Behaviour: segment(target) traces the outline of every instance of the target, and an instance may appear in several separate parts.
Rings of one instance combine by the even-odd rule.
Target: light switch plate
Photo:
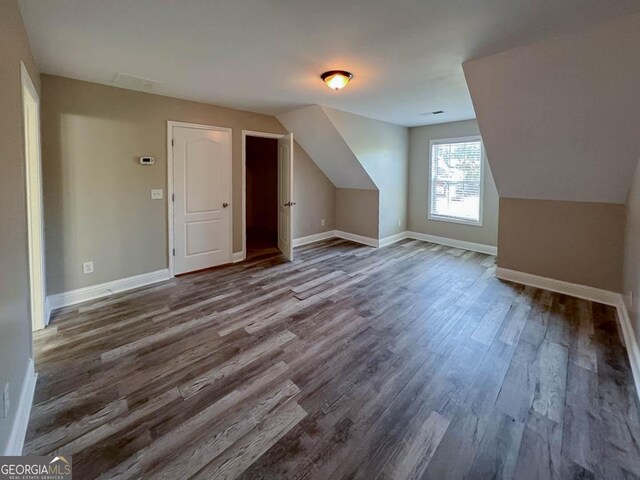
[[[162,199],[163,197],[163,190],[161,189],[152,189],[151,192],[151,199]]]
[[[88,262],[84,262],[83,265],[83,273],[85,274],[89,274],[94,272],[94,268],[93,263],[92,261]]]

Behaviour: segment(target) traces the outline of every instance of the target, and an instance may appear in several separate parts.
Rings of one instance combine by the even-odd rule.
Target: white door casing
[[[25,143],[26,202],[27,208],[30,293],[30,305],[32,324],[32,330],[38,330],[44,328],[48,322],[46,315],[46,284],[44,242],[43,202],[41,161],[39,96],[30,78],[25,66],[21,63],[21,71],[23,110],[23,116]]]
[[[174,275],[207,268],[231,262],[232,238],[232,216],[231,211],[232,179],[231,132],[226,129],[212,129],[182,126],[174,126],[172,131],[173,147],[173,227],[175,256],[174,257]]]
[[[278,211],[278,247],[281,251],[289,260],[293,260],[292,218],[292,209],[295,204],[293,200],[293,133],[284,136],[278,140],[278,200],[279,204]]]

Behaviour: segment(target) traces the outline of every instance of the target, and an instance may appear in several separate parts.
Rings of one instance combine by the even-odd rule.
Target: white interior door
[[[46,308],[45,304],[46,298],[45,275],[44,237],[41,164],[40,131],[39,97],[23,64],[22,69],[22,83],[26,171],[26,195],[28,226],[29,271],[30,277],[30,301],[32,324],[32,330],[38,330],[44,328],[49,319],[45,317]]]
[[[293,260],[292,218],[292,209],[295,204],[293,200],[293,135],[291,133],[278,140],[278,200],[279,204],[278,227],[278,247],[289,260]]]
[[[231,136],[230,131],[210,130],[201,128],[173,127],[174,235],[174,273],[179,274],[207,268],[231,262],[232,217],[231,212],[232,179]]]

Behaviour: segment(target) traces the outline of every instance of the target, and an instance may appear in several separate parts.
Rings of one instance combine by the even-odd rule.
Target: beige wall
[[[25,190],[25,168],[20,61],[24,62],[35,85],[39,90],[39,76],[34,64],[26,33],[17,2],[13,0],[5,0],[0,3],[0,159],[2,171],[0,175],[0,279],[0,390],[8,383],[11,404],[7,419],[0,416],[0,452],[4,452],[18,408],[22,383],[32,354],[31,337],[31,323],[29,309],[29,286],[26,207]]]
[[[320,233],[335,229],[336,189],[333,185],[309,156],[302,147],[296,144],[294,151],[295,158],[294,162],[294,199],[297,204],[294,208],[293,237],[298,238]],[[323,218],[326,225],[321,225]]]
[[[640,168],[636,168],[632,186],[627,199],[624,253],[623,278],[623,288],[622,292],[626,295],[627,304],[630,318],[636,336],[636,340],[640,343],[640,237]]]
[[[379,192],[375,190],[349,189],[338,188],[336,191],[336,196],[335,207],[336,211],[335,218],[336,230],[347,232],[376,239],[378,238],[379,229]]]
[[[43,157],[47,246],[47,269],[49,293],[61,292],[167,268],[167,234],[166,199],[150,201],[150,189],[166,187],[166,133],[168,120],[228,127],[233,128],[233,251],[240,252],[242,243],[241,193],[241,133],[242,129],[283,134],[284,129],[275,117],[122,89],[54,76],[42,75]],[[331,195],[332,187],[326,184],[326,178],[305,164],[308,160],[301,155],[296,164],[304,165],[301,184],[296,180],[294,191],[305,192],[309,183],[323,185],[323,195]],[[139,155],[151,155],[157,159],[154,166],[141,166],[136,162]],[[95,273],[82,275],[82,263],[93,259]],[[297,199],[297,216],[304,216],[305,207],[319,207]],[[320,215],[330,219],[333,213],[331,202],[324,201],[319,205],[329,209]]]
[[[428,219],[429,177],[429,144],[430,140],[480,135],[478,123],[474,120],[410,128],[409,133],[409,181],[408,204],[408,229],[411,231],[465,241],[496,246],[498,241],[498,208],[499,198],[490,168],[486,158],[483,165],[484,169],[484,185],[483,222],[482,226],[472,226],[432,220]]]
[[[622,260],[625,213],[625,205],[594,203],[500,198],[498,266],[541,276],[618,292],[622,289]]]

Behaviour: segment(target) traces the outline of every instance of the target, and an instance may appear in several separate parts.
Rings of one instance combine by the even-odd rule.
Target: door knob
[[[296,203],[294,202],[288,201],[290,202],[285,203],[284,206],[287,207],[288,207],[296,205]]]
[[[225,202],[225,203],[222,204],[223,208],[227,208],[229,205],[229,204]]]

